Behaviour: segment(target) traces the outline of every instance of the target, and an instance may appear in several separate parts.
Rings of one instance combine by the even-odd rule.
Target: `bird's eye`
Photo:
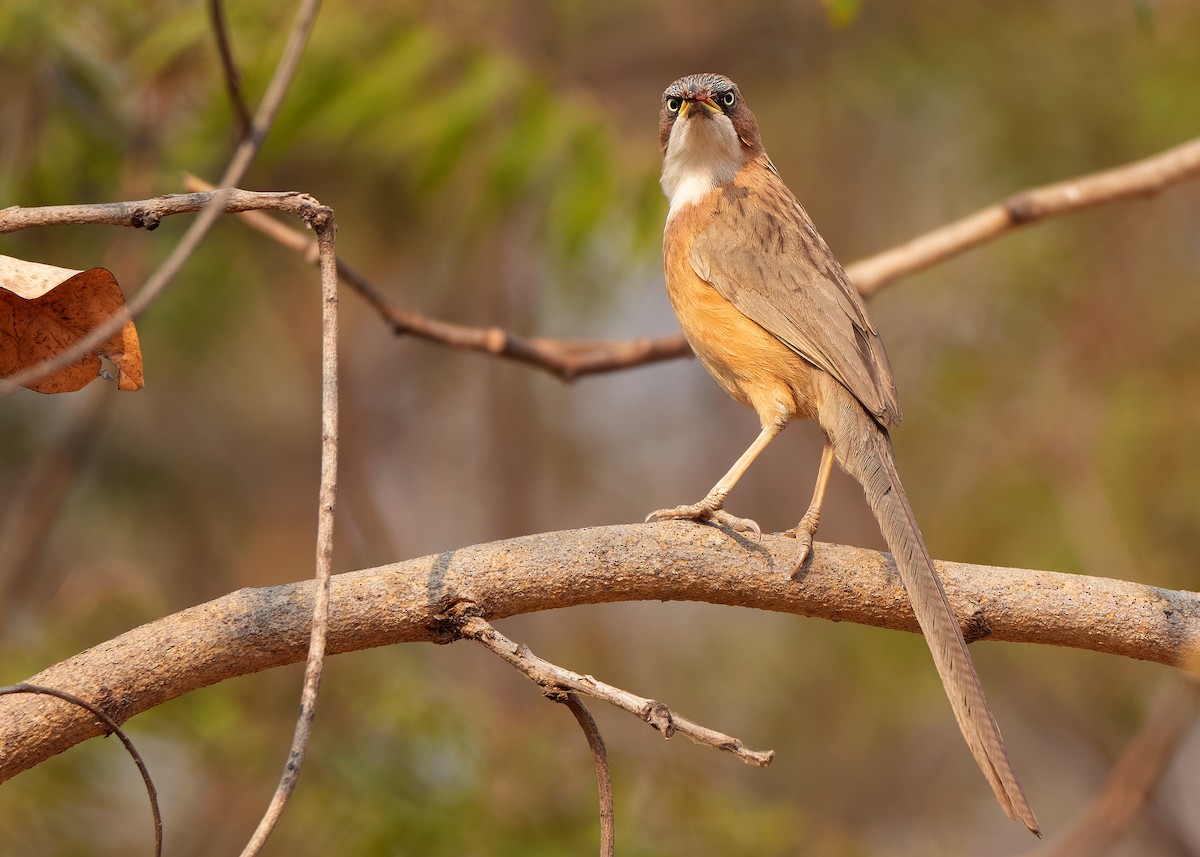
[[[736,97],[733,91],[728,91],[722,96],[721,101],[726,107],[732,107],[736,101]]]
[[[675,97],[669,97],[666,101],[666,106],[669,112],[676,113],[681,109],[682,103],[682,99]]]

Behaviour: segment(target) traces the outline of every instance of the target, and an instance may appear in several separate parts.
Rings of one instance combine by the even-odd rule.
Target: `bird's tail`
[[[822,410],[821,423],[833,443],[837,461],[861,484],[895,562],[961,730],[972,753],[1007,815],[1040,836],[1039,825],[1013,770],[999,729],[989,708],[958,623],[952,611],[900,480],[887,430],[873,420],[843,387],[836,407]]]

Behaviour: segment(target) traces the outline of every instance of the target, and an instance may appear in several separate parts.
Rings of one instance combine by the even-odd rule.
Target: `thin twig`
[[[49,375],[91,353],[144,311],[165,290],[223,212],[231,187],[239,183],[255,157],[276,115],[294,75],[315,21],[320,0],[302,0],[291,33],[249,132],[237,147],[219,183],[221,188],[193,222],[164,262],[148,279],[140,291],[124,307],[68,348],[48,359],[0,380],[0,396],[8,395],[22,385]]]
[[[559,692],[547,693],[549,698],[568,707],[577,720],[587,739],[594,760],[599,796],[599,806],[601,835],[600,840],[600,857],[612,857],[615,853],[615,815],[611,774],[605,745],[597,724],[586,706],[574,692]]]
[[[1081,857],[1098,854],[1129,827],[1168,768],[1182,739],[1193,720],[1200,695],[1200,688],[1195,677],[1181,672],[1159,695],[1145,721],[1114,767],[1104,787],[1064,834],[1031,853],[1030,857]]]
[[[480,616],[472,614],[477,608],[468,602],[460,602],[446,617],[457,625],[461,636],[478,641],[523,673],[547,692],[570,691],[593,697],[633,714],[659,731],[668,739],[678,732],[698,744],[730,752],[748,764],[766,767],[775,756],[772,750],[761,751],[748,748],[738,739],[708,728],[675,714],[665,704],[641,697],[599,681],[589,675],[581,675],[562,668],[535,655],[526,646],[517,644],[506,637]]]
[[[428,341],[514,360],[544,371],[566,382],[588,375],[609,372],[692,355],[682,335],[628,340],[588,340],[533,337],[525,338],[497,327],[477,328],[434,319],[403,307],[339,257],[338,264],[339,277],[370,304],[397,335],[410,335]],[[247,210],[238,219],[313,263],[317,260],[316,247],[312,238],[260,212]],[[195,192],[211,190],[213,186],[189,173],[184,175],[185,188]]]
[[[144,781],[152,813],[155,835],[155,856],[161,857],[163,845],[163,825],[155,786],[143,759],[133,743],[117,722],[99,707],[71,693],[50,687],[40,686],[23,682],[15,685],[0,687],[0,695],[28,694],[52,696],[79,707],[86,709],[104,724],[106,728],[118,737],[137,766]]]
[[[209,0],[208,6],[210,19],[220,57],[225,83],[238,125],[237,133],[239,139],[245,138],[249,133],[252,126],[252,119],[241,89],[240,77],[233,57],[232,46],[224,13],[223,0]]]
[[[862,295],[868,296],[901,277],[929,267],[1023,226],[1051,217],[1072,213],[1092,207],[1155,194],[1170,186],[1200,175],[1200,137],[1148,158],[1106,170],[1023,191],[968,216],[914,238],[905,243],[847,266],[847,273]]]
[[[335,247],[336,224],[331,214],[312,225],[317,234],[320,251],[323,314],[322,337],[322,405],[321,472],[316,560],[316,583],[311,634],[299,715],[291,748],[278,785],[266,812],[242,853],[242,857],[257,855],[274,828],[295,788],[310,738],[326,651],[332,570],[334,513],[336,500],[338,444],[338,408],[337,385],[338,345],[338,288]]]

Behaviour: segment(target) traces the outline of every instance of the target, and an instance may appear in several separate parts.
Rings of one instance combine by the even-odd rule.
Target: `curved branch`
[[[404,642],[450,642],[455,634],[444,612],[459,601],[473,601],[488,620],[573,605],[640,600],[688,600],[776,611],[909,631],[917,627],[891,558],[875,551],[820,543],[810,564],[795,582],[787,576],[798,554],[795,540],[773,535],[754,543],[715,528],[681,521],[557,532],[468,547],[382,567],[336,575],[331,593],[330,654]],[[101,706],[118,722],[185,693],[237,676],[303,660],[308,646],[314,584],[308,581],[261,589],[243,589],[137,628],[43,671],[28,681],[69,691]],[[1174,665],[1192,664],[1200,639],[1200,595],[1112,579],[946,562],[938,568],[968,640],[991,639],[1068,646]],[[102,731],[90,716],[34,698],[0,698],[0,782]]]
[[[0,695],[30,694],[47,696],[59,699],[71,705],[81,707],[92,714],[105,725],[106,729],[117,736],[134,762],[143,780],[151,809],[155,835],[155,856],[161,857],[163,848],[163,826],[157,791],[143,757],[129,737],[120,726],[100,708],[74,695],[55,688],[42,687],[26,683],[0,687]]]
[[[575,693],[567,692],[550,697],[567,706],[575,717],[586,737],[592,754],[596,773],[599,797],[600,837],[600,857],[612,857],[615,853],[615,817],[612,782],[605,744],[594,719],[586,706]]]

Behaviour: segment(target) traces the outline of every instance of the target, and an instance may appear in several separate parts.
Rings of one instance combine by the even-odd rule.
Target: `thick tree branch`
[[[559,607],[638,600],[688,600],[777,611],[909,631],[917,630],[904,590],[888,556],[873,551],[819,543],[810,564],[795,582],[787,576],[797,556],[795,540],[775,535],[751,542],[712,527],[682,521],[647,525],[624,525],[545,534],[458,549],[402,563],[334,576],[328,646],[331,654],[403,642],[449,642],[454,636],[442,615],[457,602],[472,601],[489,620]],[[29,682],[74,693],[104,708],[118,722],[185,693],[232,677],[303,660],[308,646],[315,583],[308,581],[263,589],[244,589],[143,626],[42,671]],[[938,569],[968,640],[991,639],[1068,646],[1174,665],[1193,664],[1200,637],[1200,595],[1112,579],[941,562]],[[0,699],[0,782],[100,732],[92,717],[37,699]]]

